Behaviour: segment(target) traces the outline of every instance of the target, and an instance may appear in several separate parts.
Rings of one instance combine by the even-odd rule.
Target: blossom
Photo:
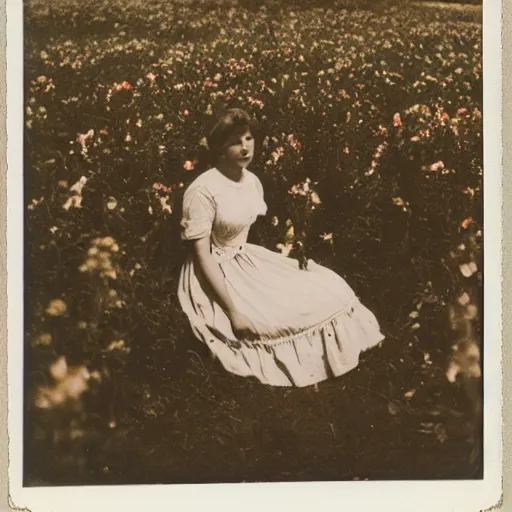
[[[288,134],[287,140],[290,146],[297,151],[300,151],[301,147],[302,147],[299,141],[296,140],[294,134],[290,134],[289,136]]]
[[[94,131],[95,130],[91,129],[85,134],[79,134],[77,140],[82,146],[85,145],[88,140],[94,136]]]
[[[461,226],[463,229],[467,229],[473,222],[473,220],[470,216],[462,221]]]
[[[150,80],[153,81],[156,79],[156,75],[154,73],[150,72],[145,76]]]
[[[110,248],[113,244],[114,246],[115,240],[110,236],[105,236],[107,237],[95,239],[93,242],[94,244],[100,247]]]
[[[65,382],[67,394],[70,398],[77,400],[81,394],[87,390],[88,386],[86,381],[88,377],[88,373],[84,372],[79,369],[78,371],[68,374]]]
[[[160,197],[159,200],[163,211],[165,211],[169,213],[170,214],[172,214],[172,210],[171,207],[168,202],[169,200],[169,196],[164,196],[166,197]]]
[[[38,346],[47,346],[51,345],[52,341],[52,335],[49,333],[43,333],[36,339],[35,344]]]
[[[109,198],[106,204],[108,210],[114,210],[117,206],[117,200],[113,197],[109,197]]]
[[[432,172],[436,172],[445,168],[444,163],[443,161],[439,161],[434,163],[430,166],[430,169]]]
[[[61,356],[58,360],[51,365],[49,369],[50,374],[54,380],[59,381],[63,380],[66,376],[68,372],[68,368],[67,363],[65,357]]]
[[[312,192],[311,195],[311,202],[315,205],[320,205],[321,203],[320,197],[319,196],[316,192]]]
[[[190,171],[194,170],[196,162],[197,161],[186,160],[183,166],[183,167],[186,171]]]
[[[173,187],[168,187],[160,183],[155,182],[152,186],[153,190],[157,191],[161,191],[168,194],[172,193],[173,189]]]
[[[464,277],[468,278],[472,276],[473,274],[477,272],[478,268],[476,264],[473,262],[469,262],[471,263],[462,264],[458,267]]]
[[[470,301],[470,297],[469,296],[465,291],[458,299],[459,304],[463,306],[468,305]]]
[[[442,112],[439,117],[441,121],[447,121],[451,118],[450,117],[446,112]]]
[[[395,113],[393,117],[393,126],[397,127],[401,127],[403,124],[402,120],[401,119],[400,113]]]
[[[460,372],[460,367],[456,362],[452,361],[450,365],[446,371],[446,377],[448,381],[453,383],[457,380],[457,376]]]
[[[69,399],[76,400],[89,388],[87,382],[91,377],[91,375],[85,366],[70,368],[68,366],[65,357],[61,355],[49,368],[49,372],[56,383],[52,386],[43,386],[38,389],[34,401],[34,405],[38,408],[47,409],[65,404]]]
[[[64,315],[67,311],[67,306],[65,302],[63,300],[59,299],[55,299],[51,301],[50,302],[46,310],[45,310],[47,315],[52,316],[60,316]]]
[[[129,353],[130,352],[130,348],[125,346],[125,341],[121,339],[122,340],[113,341],[110,343],[106,350],[107,352],[117,351]]]

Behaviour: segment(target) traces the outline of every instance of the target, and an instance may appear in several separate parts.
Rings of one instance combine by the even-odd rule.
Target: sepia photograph
[[[485,437],[500,432],[500,306],[499,259],[500,110],[488,115],[487,88],[499,94],[497,65],[484,57],[484,37],[502,27],[483,22],[499,20],[499,3],[478,1],[348,0],[89,0],[7,0],[21,21],[17,33],[20,75],[14,87],[20,98],[18,133],[16,187],[8,183],[19,199],[17,277],[10,280],[9,298],[16,297],[17,331],[9,330],[9,347],[16,344],[16,389],[15,414],[22,453],[17,463],[22,489],[166,485],[340,482],[449,481],[477,485],[497,471],[499,448],[487,448]]]

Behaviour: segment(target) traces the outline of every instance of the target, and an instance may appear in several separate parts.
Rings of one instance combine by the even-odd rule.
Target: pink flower
[[[156,75],[154,73],[150,72],[145,76],[150,80],[153,81],[156,79]]]
[[[189,116],[190,113],[188,109],[185,109],[183,113],[184,116]]]
[[[288,135],[287,140],[290,146],[294,149],[298,151],[300,151],[301,147],[302,147],[300,143],[295,138],[293,134],[289,134],[291,135]]]
[[[443,161],[440,161],[433,163],[430,168],[430,169],[432,172],[436,172],[440,170],[443,170],[445,166]]]
[[[460,117],[464,115],[468,112],[466,108],[462,107],[457,110],[457,115]]]
[[[401,127],[403,124],[401,118],[400,113],[395,113],[393,117],[393,126],[397,127]]]
[[[197,161],[186,160],[183,167],[186,171],[190,171],[194,170],[196,162]]]
[[[160,183],[155,182],[152,186],[153,190],[157,192],[160,191],[167,193],[171,193],[173,190],[173,188],[172,187],[168,187]]]
[[[88,140],[94,136],[94,131],[95,130],[91,129],[85,134],[79,134],[77,140],[83,147],[87,141]]]
[[[473,220],[470,216],[462,221],[461,226],[463,229],[467,229],[473,222]]]
[[[123,81],[120,87],[123,90],[132,90],[132,87],[130,83],[126,81]]]

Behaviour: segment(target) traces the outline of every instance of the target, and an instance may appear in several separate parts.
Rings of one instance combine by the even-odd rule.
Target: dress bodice
[[[255,221],[258,215],[264,215],[267,209],[260,180],[251,171],[243,170],[241,181],[235,182],[226,177],[217,169],[213,168],[203,174],[191,184],[184,197],[184,211],[182,223],[183,230],[181,235],[186,239],[197,239],[209,234],[213,245],[219,248],[232,248],[245,244],[251,226]]]

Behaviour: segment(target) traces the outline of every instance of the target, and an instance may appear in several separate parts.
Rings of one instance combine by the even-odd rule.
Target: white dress
[[[213,167],[200,176],[187,188],[183,203],[182,239],[189,240],[210,236],[212,254],[222,269],[228,291],[239,311],[248,317],[256,327],[259,337],[256,341],[236,340],[229,319],[216,300],[206,280],[198,270],[193,254],[189,255],[182,268],[179,283],[178,297],[194,333],[218,358],[226,370],[241,376],[255,376],[263,383],[276,386],[306,386],[346,373],[357,366],[360,353],[384,340],[376,318],[358,299],[353,291],[343,279],[331,270],[309,261],[307,270],[301,270],[296,260],[247,242],[249,228],[259,215],[265,215],[267,209],[260,180],[250,171],[244,169],[241,181],[235,183]]]

